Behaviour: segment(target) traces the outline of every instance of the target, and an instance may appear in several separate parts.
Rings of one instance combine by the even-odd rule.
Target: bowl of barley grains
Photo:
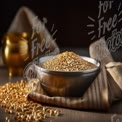
[[[89,87],[97,76],[100,70],[100,66],[101,66],[100,62],[92,58],[78,55],[73,52],[69,52],[68,51],[64,52],[55,56],[49,56],[41,57],[39,60],[39,65],[34,65],[34,68],[37,74],[38,79],[40,80],[40,84],[41,86],[49,96],[53,96],[70,97],[82,97],[82,96],[84,93]]]

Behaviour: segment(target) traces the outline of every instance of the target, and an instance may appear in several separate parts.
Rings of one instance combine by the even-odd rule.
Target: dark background
[[[41,20],[44,17],[46,17],[48,21],[47,26],[47,27],[50,32],[52,24],[55,24],[55,29],[59,30],[58,31],[55,36],[57,40],[57,45],[58,43],[59,47],[88,47],[90,44],[91,43],[97,39],[97,38],[91,41],[91,37],[89,35],[88,37],[89,28],[85,26],[89,23],[90,25],[91,21],[88,18],[88,16],[93,17],[91,18],[97,19],[98,11],[98,5],[99,1],[95,0],[82,0],[78,2],[79,1],[71,1],[49,0],[24,0],[2,0],[0,5],[0,38],[2,41],[3,36],[7,31],[14,17],[18,10],[21,6],[25,6],[29,7]],[[115,3],[114,7],[112,8],[114,13],[117,6],[120,1],[121,0],[116,0]],[[112,13],[109,13],[105,16],[111,16]],[[110,34],[106,33],[106,36]]]

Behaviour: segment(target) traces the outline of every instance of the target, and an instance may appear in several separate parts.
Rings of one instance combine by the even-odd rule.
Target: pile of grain
[[[47,61],[45,61],[45,62],[41,64],[41,68],[42,67],[46,69],[58,71],[75,71],[86,70],[96,68],[96,65],[93,64],[83,59],[78,55],[72,52],[70,52],[66,51],[66,52],[60,54]]]
[[[59,115],[59,110],[49,108],[41,105],[42,104],[36,103],[27,99],[27,95],[31,88],[26,82],[22,80],[21,82],[17,82],[13,83],[11,82],[4,84],[6,85],[0,86],[0,106],[4,108],[5,112],[12,114],[13,118],[14,116],[15,121],[24,122],[39,122],[45,119],[46,117],[57,116]],[[8,115],[5,119],[5,122],[10,122],[11,120]]]

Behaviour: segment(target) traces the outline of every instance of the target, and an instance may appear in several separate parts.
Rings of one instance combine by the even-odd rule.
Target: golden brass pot
[[[2,44],[3,44],[2,47],[2,52],[3,60],[6,65],[8,68],[9,76],[13,76],[17,75],[21,76],[24,68],[27,63],[28,63],[30,55],[29,52],[30,52],[29,49],[30,51],[29,47],[30,48],[29,44],[30,36],[29,34],[25,32],[20,32],[22,33],[6,33],[3,39]]]

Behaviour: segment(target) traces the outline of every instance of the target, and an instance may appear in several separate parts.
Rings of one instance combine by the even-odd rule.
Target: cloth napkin
[[[90,57],[94,58],[100,61],[101,63],[101,70],[99,74],[92,84],[91,85],[86,91],[83,96],[79,97],[80,98],[62,97],[51,97],[47,95],[40,85],[40,81],[37,79],[32,79],[29,84],[33,84],[33,90],[28,94],[28,98],[41,103],[45,103],[51,105],[59,106],[74,109],[82,109],[103,110],[107,110],[110,106],[113,101],[118,99],[122,99],[122,85],[121,81],[122,77],[118,68],[120,65],[116,64],[116,62],[111,65],[109,63],[114,61],[109,51],[104,38],[102,38],[98,40],[90,45],[89,49]],[[106,69],[107,66],[107,71]],[[114,74],[115,72],[115,76]],[[113,89],[114,87],[114,91]],[[122,69],[121,70],[122,72]]]

